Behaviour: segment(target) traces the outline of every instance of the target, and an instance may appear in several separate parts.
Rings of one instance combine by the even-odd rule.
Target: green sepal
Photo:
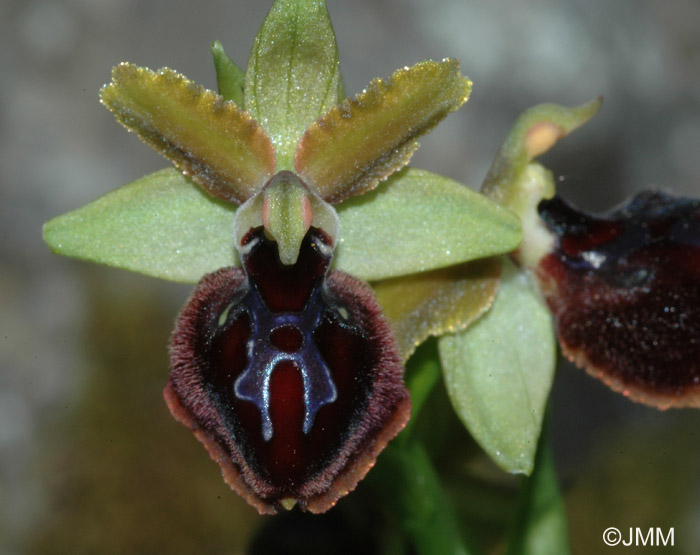
[[[211,52],[214,60],[217,82],[217,87],[219,94],[226,100],[234,101],[237,105],[242,106],[244,99],[244,87],[245,73],[239,67],[225,52],[222,43],[218,40],[211,43]]]
[[[447,391],[457,413],[472,435],[499,467],[508,472],[531,474],[546,403],[554,375],[556,359],[556,348],[550,313],[533,288],[528,275],[503,256],[500,287],[491,309],[465,331],[443,336],[438,341]]]
[[[393,177],[375,191],[338,206],[339,229],[335,266],[362,279],[383,279],[447,266],[512,250],[520,241],[519,221],[513,214],[457,182],[425,171],[408,169]],[[206,273],[235,263],[233,227],[235,208],[201,193],[195,185],[176,170],[170,169],[148,175],[74,211],[54,219],[45,226],[45,239],[55,252],[171,280],[195,283]],[[321,200],[311,197],[314,224],[333,236],[336,228],[332,206],[326,213],[320,209]]]
[[[349,200],[336,207],[340,221],[340,236],[336,250],[335,266],[365,280],[377,280],[435,269],[512,251],[521,241],[520,222],[514,214],[463,185],[448,178],[422,170],[407,168],[390,178],[375,190]]]
[[[170,168],[153,173],[120,188],[78,209],[55,218],[44,225],[43,235],[45,241],[55,253],[129,270],[168,280],[192,283],[198,282],[203,274],[221,267],[238,264],[233,238],[234,205],[210,197],[177,170]]]
[[[246,71],[244,93],[244,107],[265,129],[273,141],[276,153],[277,171],[294,169],[294,155],[298,141],[308,126],[339,101],[338,95],[342,88],[339,70],[339,61],[335,36],[327,10],[325,1],[277,0],[266,17],[254,41]]]

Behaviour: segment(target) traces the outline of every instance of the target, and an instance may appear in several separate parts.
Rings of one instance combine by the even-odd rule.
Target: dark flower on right
[[[599,98],[573,109],[545,103],[527,110],[518,118],[491,167],[482,186],[483,193],[517,213],[523,223],[523,241],[512,256],[524,272],[529,273],[553,315],[555,331],[563,354],[578,366],[632,400],[664,409],[671,407],[700,407],[700,199],[680,198],[658,191],[644,191],[607,214],[595,215],[580,211],[556,195],[555,181],[551,172],[534,160],[547,151],[560,139],[589,120],[599,108],[603,99]]]
[[[614,211],[600,216],[581,212],[557,196],[539,203],[538,213],[555,239],[551,251],[540,259],[534,271],[542,293],[554,316],[557,335],[565,356],[613,389],[634,400],[664,409],[670,407],[700,407],[700,200],[675,197],[656,191],[646,191],[639,194]]]

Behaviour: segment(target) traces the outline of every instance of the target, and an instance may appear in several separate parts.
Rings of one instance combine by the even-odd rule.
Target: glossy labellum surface
[[[295,265],[281,264],[276,243],[267,237],[262,227],[251,229],[241,241],[242,268],[224,268],[203,278],[179,317],[171,344],[172,371],[164,394],[173,415],[193,430],[221,467],[226,481],[262,513],[273,513],[296,504],[313,512],[326,511],[363,477],[387,442],[405,425],[411,406],[402,377],[402,368],[394,339],[368,285],[340,271],[326,273],[332,258],[331,239],[321,230],[312,226],[303,240]]]
[[[615,389],[635,400],[663,408],[674,406],[700,406],[700,200],[676,198],[660,192],[643,192],[621,208],[605,216],[595,216],[580,212],[557,197],[539,204],[539,214],[556,238],[554,251],[540,260],[537,272],[543,293],[555,316],[558,336],[564,353],[580,366]]]

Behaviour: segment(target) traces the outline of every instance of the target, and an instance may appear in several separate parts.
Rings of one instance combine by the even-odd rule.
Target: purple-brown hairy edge
[[[332,508],[339,499],[353,489],[372,467],[377,457],[391,439],[403,429],[410,415],[410,398],[402,379],[403,369],[390,325],[384,316],[369,285],[341,271],[331,271],[326,278],[326,287],[349,306],[364,307],[369,320],[366,324],[380,345],[384,346],[368,408],[364,413],[360,422],[354,423],[354,430],[333,461],[314,480],[300,487],[298,502],[300,507],[314,513],[322,513]],[[197,342],[198,324],[201,319],[214,316],[210,313],[215,295],[225,295],[245,284],[245,273],[239,268],[224,268],[205,276],[200,282],[180,314],[170,344],[172,370],[164,392],[164,398],[174,418],[188,427],[207,449],[212,459],[219,464],[225,481],[262,514],[274,514],[279,511],[281,499],[272,499],[264,497],[265,484],[243,457],[228,433],[225,425],[212,400],[208,398],[200,371],[208,363],[193,349]]]
[[[574,207],[558,197],[541,203],[537,209],[552,233],[558,238],[554,250],[540,261],[536,271],[541,291],[553,313],[563,354],[578,366],[630,399],[662,409],[673,407],[700,407],[700,235],[700,201],[666,194],[660,191],[643,191],[613,211],[601,215],[589,214]]]

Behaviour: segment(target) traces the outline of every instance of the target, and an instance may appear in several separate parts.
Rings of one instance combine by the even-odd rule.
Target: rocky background
[[[190,433],[170,419],[160,394],[168,372],[166,345],[172,322],[191,288],[53,256],[41,240],[41,223],[168,164],[118,125],[96,99],[114,64],[126,60],[154,68],[168,65],[210,88],[216,87],[208,43],[217,38],[240,65],[245,65],[252,39],[269,5],[263,1],[3,0],[0,13],[0,553],[243,553],[262,520],[221,482],[219,472]],[[513,119],[526,107],[545,101],[574,105],[602,94],[606,101],[600,114],[544,158],[560,180],[560,191],[585,208],[603,210],[621,202],[634,191],[654,185],[685,195],[700,196],[700,5],[696,0],[525,0],[382,0],[329,1],[348,93],[358,92],[372,79],[426,58],[457,57],[475,85],[471,100],[425,140],[412,165],[437,171],[477,188]],[[562,363],[553,394],[554,441],[575,553],[599,552],[605,527],[674,527],[677,552],[696,553],[700,543],[699,412],[660,412],[632,404],[575,369]]]

